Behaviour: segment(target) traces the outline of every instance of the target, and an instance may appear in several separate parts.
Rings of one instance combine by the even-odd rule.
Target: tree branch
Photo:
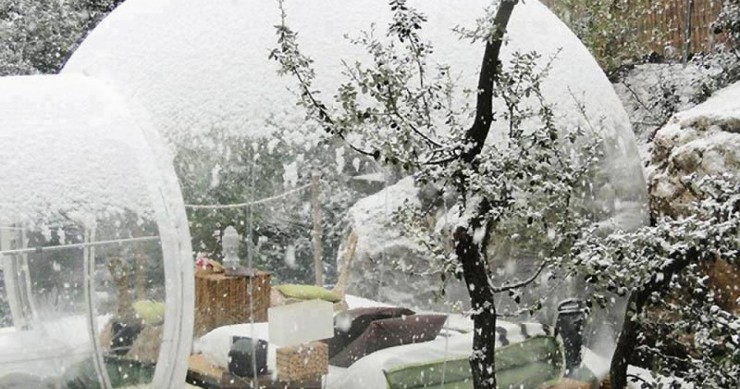
[[[528,278],[522,281],[512,284],[507,284],[500,286],[494,286],[491,279],[489,279],[489,284],[494,293],[498,293],[521,288],[526,286],[533,282],[541,273],[547,265],[547,261],[542,261],[537,269],[534,274]]]
[[[502,0],[500,5],[494,17],[493,32],[491,36],[487,41],[478,82],[478,90],[475,121],[465,135],[466,140],[472,142],[472,148],[464,152],[462,156],[465,161],[470,162],[482,151],[493,121],[493,92],[494,84],[500,75],[500,52],[508,24],[514,8],[519,0]]]

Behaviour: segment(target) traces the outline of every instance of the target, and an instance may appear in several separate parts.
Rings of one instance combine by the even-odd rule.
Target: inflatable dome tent
[[[9,314],[3,313],[0,331],[0,388],[86,388],[149,384],[156,388],[180,387],[184,376],[192,329],[192,266],[190,240],[178,183],[161,139],[149,124],[134,119],[124,100],[106,86],[85,76],[0,77],[0,188],[0,259]]]
[[[112,100],[109,109],[126,111],[126,120],[117,120],[115,129],[129,122],[142,131],[145,147],[138,149],[152,161],[165,180],[146,178],[151,169],[141,170],[145,178],[132,180],[138,185],[164,185],[163,196],[141,199],[150,209],[122,200],[146,191],[120,190],[107,196],[127,205],[103,203],[102,210],[70,212],[88,202],[80,200],[69,201],[64,214],[81,233],[74,234],[83,243],[94,229],[98,240],[105,229],[117,240],[159,236],[161,247],[142,248],[153,265],[143,276],[150,286],[146,300],[167,301],[159,361],[152,376],[155,388],[183,381],[192,321],[192,275],[184,208],[170,168],[160,156],[154,132],[160,132],[174,150],[215,130],[248,139],[265,139],[276,133],[308,133],[310,145],[322,138],[296,105],[295,80],[277,76],[277,64],[267,59],[276,42],[274,26],[280,22],[280,13],[273,1],[126,0],[91,32],[67,63],[58,79],[43,83],[92,84],[107,91],[101,94]],[[601,123],[609,146],[601,166],[608,187],[595,190],[594,202],[606,201],[609,211],[604,220],[621,228],[632,228],[644,222],[645,187],[628,119],[610,84],[584,46],[538,1],[528,1],[519,3],[510,22],[509,40],[503,51],[504,63],[517,51],[538,51],[544,59],[558,54],[542,87],[546,98],[555,105],[556,118],[562,126],[584,126],[587,117]],[[424,308],[434,281],[414,279],[387,271],[377,259],[411,247],[395,228],[384,228],[396,203],[416,197],[415,189],[387,183],[385,191],[363,199],[348,211],[350,229],[358,235],[354,264],[350,271],[349,291],[393,304]],[[316,87],[329,96],[341,83],[342,59],[364,59],[366,54],[343,38],[375,23],[381,28],[392,16],[384,1],[323,0],[319,7],[317,1],[287,1],[288,22],[298,32],[302,50],[315,60]],[[20,320],[8,331],[26,331],[25,317],[32,317],[36,298],[55,286],[32,287],[35,280],[58,284],[56,296],[69,285],[80,290],[55,300],[80,302],[67,316],[82,316],[89,335],[82,341],[97,378],[105,383],[106,347],[95,335],[119,313],[115,282],[122,274],[92,265],[92,257],[103,257],[104,248],[96,248],[97,253],[82,253],[77,261],[83,272],[97,276],[106,291],[89,284],[86,290],[73,275],[57,274],[54,263],[45,271],[9,272],[14,294],[13,320]],[[489,2],[482,0],[445,1],[409,1],[430,17],[423,34],[435,44],[434,62],[451,65],[462,88],[475,86],[483,47],[462,41],[450,30],[457,25],[471,25]],[[276,180],[288,191],[311,173],[295,168],[320,155],[303,154],[302,159],[291,154],[282,155],[283,177],[251,173],[249,180],[259,186]],[[344,371],[344,378],[331,381],[337,388],[350,382],[367,388],[386,383],[372,358],[361,360]],[[59,242],[58,228],[45,228],[33,212],[25,210],[6,222],[13,232],[22,227],[42,243]],[[373,171],[371,162],[360,160],[355,166],[353,155],[339,147],[329,150],[345,186],[353,175]],[[102,154],[97,163],[85,164],[93,173],[106,173],[90,166],[135,169],[131,163],[111,163],[121,157]],[[90,117],[86,125],[97,128],[108,121],[95,110],[77,109],[79,117]],[[59,109],[54,102],[67,97],[61,92],[47,103],[35,104],[38,111],[22,118],[42,117],[39,112]],[[46,155],[32,150],[42,144],[24,137],[23,155]],[[27,366],[12,372],[29,373],[31,366],[9,354],[9,365]],[[466,339],[462,339],[455,355],[445,352],[442,357],[467,357]],[[35,77],[2,81],[32,85]],[[102,306],[84,308],[85,301],[95,298]],[[8,204],[17,208],[24,197],[19,195]],[[77,156],[77,145],[70,145],[65,153]],[[16,174],[30,194],[35,188]],[[218,179],[219,165],[206,170]],[[137,247],[124,248],[122,243],[116,250],[136,252]],[[58,367],[57,358],[40,362]],[[87,182],[87,169],[75,177]],[[63,188],[59,193],[73,195],[75,190]],[[132,172],[113,172],[109,175],[137,175]],[[88,139],[106,138],[97,131]],[[166,242],[180,242],[177,251]],[[258,167],[249,172],[275,171]],[[224,152],[217,143],[211,152]],[[42,164],[30,163],[29,172]],[[55,136],[74,132],[77,126]],[[332,196],[331,186],[322,195]],[[69,371],[65,364],[56,371]],[[527,257],[514,259],[526,264]],[[98,149],[107,150],[114,141]],[[17,337],[19,344],[31,344]],[[185,199],[196,204],[199,198]]]

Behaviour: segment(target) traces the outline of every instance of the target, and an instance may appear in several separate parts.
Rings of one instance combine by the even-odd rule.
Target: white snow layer
[[[276,125],[295,128],[305,125],[305,113],[296,106],[295,79],[277,76],[278,63],[268,59],[269,52],[278,45],[274,26],[280,24],[280,12],[275,1],[147,0],[128,0],[107,17],[86,39],[64,67],[63,73],[81,72],[111,82],[126,96],[150,112],[155,125],[169,139],[176,142],[213,128],[255,135],[269,133]],[[574,100],[585,103],[587,116],[593,124],[601,120],[614,131],[621,155],[636,155],[628,117],[611,85],[586,48],[549,10],[538,1],[532,0],[517,4],[509,28],[510,43],[502,50],[505,64],[515,51],[538,51],[544,62],[559,52],[543,88],[545,96],[558,107],[555,111],[567,125],[586,124]],[[322,98],[328,103],[344,78],[338,76],[343,70],[342,59],[364,59],[368,55],[345,39],[345,33],[356,37],[361,30],[369,30],[373,22],[381,33],[392,18],[386,1],[336,0],[287,0],[288,25],[298,32],[300,49],[312,58],[317,72],[314,87],[325,92]],[[422,35],[434,43],[433,62],[451,65],[451,74],[459,77],[461,88],[475,89],[484,46],[460,40],[452,28],[459,25],[472,27],[490,0],[459,0],[453,1],[417,0],[409,2],[429,17]],[[639,162],[624,157],[623,166],[639,169]]]
[[[677,113],[671,121],[676,122],[682,127],[704,127],[709,124],[718,125],[722,126],[726,124],[733,125],[736,129],[740,123],[740,82],[737,82],[713,94],[708,100],[701,104],[688,110]]]
[[[148,152],[149,148],[139,125],[133,121],[126,104],[111,89],[87,77],[73,75],[65,76],[0,77],[0,178],[2,185],[0,192],[0,224],[47,221],[61,215],[83,223],[94,222],[99,216],[115,214],[126,210],[141,214],[151,212],[152,202],[149,184],[153,183],[154,165]]]
[[[650,181],[650,192],[655,204],[665,204],[666,208],[661,211],[673,212],[686,209],[693,196],[684,196],[686,189],[680,182],[683,176],[693,173],[698,173],[700,177],[706,175],[716,175],[735,169],[740,159],[740,81],[713,94],[707,101],[692,108],[673,115],[666,125],[657,131],[654,139],[650,164],[645,168]]]

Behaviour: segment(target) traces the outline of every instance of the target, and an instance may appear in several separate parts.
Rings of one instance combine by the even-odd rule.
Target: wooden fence
[[[711,24],[717,19],[722,7],[723,0],[616,0],[631,3],[643,3],[647,1],[651,4],[652,10],[646,13],[641,19],[638,26],[643,33],[637,39],[643,39],[645,44],[650,47],[656,52],[667,57],[678,58],[682,57],[686,48],[684,42],[689,41],[689,55],[701,52],[708,53],[714,51],[719,43],[724,42],[725,36],[721,34],[715,34]],[[687,10],[691,6],[689,29],[686,30]],[[547,5],[552,5],[563,0],[541,0]],[[690,39],[687,39],[687,31],[690,35]],[[660,37],[656,41],[655,37]]]

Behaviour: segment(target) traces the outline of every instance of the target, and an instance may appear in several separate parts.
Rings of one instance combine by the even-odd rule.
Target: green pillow
[[[157,302],[149,300],[141,300],[133,303],[133,307],[136,313],[137,317],[141,318],[147,325],[158,325],[163,323],[165,312],[165,304],[161,302]]]
[[[319,286],[313,285],[287,284],[282,285],[278,285],[274,287],[286,297],[304,300],[309,300],[318,299],[334,303],[341,302],[341,297],[335,293]]]
[[[499,388],[527,388],[538,387],[544,383],[562,378],[563,373],[563,359],[561,347],[553,337],[545,336],[537,336],[521,342],[497,348],[496,353],[496,374]],[[389,389],[409,389],[441,386],[444,374],[445,389],[473,389],[472,376],[468,358],[459,358],[446,361],[432,361],[428,363],[399,366],[384,372]]]

